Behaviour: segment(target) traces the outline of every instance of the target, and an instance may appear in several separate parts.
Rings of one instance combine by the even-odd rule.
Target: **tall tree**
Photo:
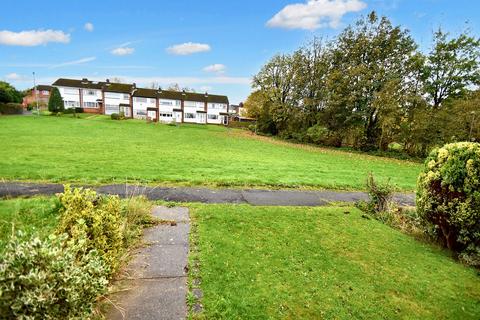
[[[378,18],[375,12],[371,12],[366,18],[360,20],[353,26],[348,27],[341,33],[336,42],[332,57],[333,66],[327,83],[330,94],[329,107],[333,109],[329,113],[340,119],[339,125],[350,129],[354,127],[363,131],[360,143],[363,149],[374,149],[378,147],[382,132],[380,107],[387,103],[390,110],[387,114],[391,115],[393,111],[400,113],[403,107],[402,94],[408,88],[407,84],[409,71],[406,67],[416,52],[416,45],[407,30],[403,30],[398,26],[394,27],[386,17]],[[394,95],[386,94],[385,89],[390,93],[400,93]],[[375,101],[382,98],[382,103]],[[388,98],[388,102],[384,100]]]
[[[475,38],[464,32],[455,38],[449,39],[448,34],[440,29],[434,33],[434,41],[433,48],[428,56],[424,71],[425,75],[425,88],[430,98],[435,109],[439,108],[447,98],[457,98],[462,96],[467,88],[472,85],[478,85],[480,82],[480,40]]]
[[[50,94],[48,105],[48,109],[50,112],[55,113],[64,111],[64,103],[58,88],[54,87],[53,87]]]
[[[6,82],[2,81],[0,81],[0,103],[7,103],[12,102],[17,103],[21,103],[22,101],[23,94],[14,88],[13,86]]]

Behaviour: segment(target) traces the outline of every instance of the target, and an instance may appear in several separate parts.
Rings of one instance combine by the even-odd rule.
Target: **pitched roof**
[[[89,80],[85,78],[81,80],[71,79],[59,78],[51,85],[56,86],[63,86],[68,87],[83,88],[98,89],[102,89],[102,87],[104,83],[102,82],[97,82]]]
[[[52,90],[52,86],[46,85],[37,85],[37,90],[42,91],[50,91]]]
[[[85,79],[80,80],[72,79],[59,78],[51,85],[56,86],[61,86],[79,88],[101,89],[108,92],[132,93],[133,90],[133,96],[140,97],[155,98],[177,100],[182,100],[228,104],[229,102],[228,97],[223,95],[217,95],[198,93],[173,91],[167,90],[161,90],[142,88],[135,88],[133,84],[129,84],[106,82],[98,82]]]
[[[133,88],[133,85],[129,84],[107,82],[106,82],[105,82],[102,89],[105,91],[110,92],[128,93],[132,93],[131,92]]]
[[[138,97],[156,98],[157,96],[157,90],[153,89],[141,88],[137,88],[133,90],[133,96]]]

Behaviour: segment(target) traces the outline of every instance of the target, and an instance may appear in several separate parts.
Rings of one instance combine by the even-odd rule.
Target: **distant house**
[[[240,113],[241,106],[239,105],[232,105],[232,103],[229,107],[229,112],[231,116],[239,115]]]
[[[40,107],[48,106],[48,102],[52,88],[52,86],[46,85],[39,85],[35,87],[37,88],[35,93],[35,88],[28,90],[26,96],[24,96],[22,104],[25,108],[26,107],[31,104],[36,104],[37,101]]]
[[[221,95],[201,94],[182,91],[181,92],[158,89],[139,88],[134,84],[111,83],[108,79],[104,82],[97,82],[86,79],[78,80],[60,78],[52,84],[59,89],[66,108],[82,108],[84,112],[106,114],[118,113],[122,112],[128,117],[139,119],[149,119],[154,121],[169,122],[209,124],[228,124],[229,106],[228,97]]]

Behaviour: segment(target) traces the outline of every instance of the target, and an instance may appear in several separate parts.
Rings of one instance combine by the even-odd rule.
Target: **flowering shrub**
[[[424,169],[418,178],[417,209],[422,220],[429,226],[448,248],[458,252],[461,259],[466,262],[473,265],[480,265],[480,144],[476,143],[462,142],[449,144],[441,148],[432,151],[426,160]]]
[[[98,196],[95,191],[81,188],[76,189],[72,189],[66,184],[64,193],[59,195],[59,199],[61,204],[59,224],[57,230],[58,234],[67,233],[72,240],[86,238],[86,245],[88,249],[95,249],[103,258],[112,273],[116,271],[120,264],[120,257],[124,253],[123,236],[125,225],[125,220],[121,214],[120,199],[116,196],[110,196],[106,197]]]
[[[26,239],[22,236],[12,238],[4,251],[0,265],[0,314],[2,319],[86,319],[91,313],[98,296],[105,293],[107,284],[107,268],[95,250],[86,251],[86,239],[78,239],[75,244],[66,242],[66,234],[59,237],[53,235],[44,241],[38,238]]]

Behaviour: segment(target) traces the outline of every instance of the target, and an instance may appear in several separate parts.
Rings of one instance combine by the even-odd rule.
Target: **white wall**
[[[82,89],[81,91],[83,98],[83,107],[86,108],[98,108],[99,106],[97,101],[98,99],[102,99],[102,91],[97,89]]]
[[[130,104],[130,96],[129,94],[113,92],[105,92],[104,95],[105,115],[109,115],[113,113],[118,113],[120,112],[119,107],[120,104]],[[125,115],[128,116],[130,115]]]
[[[226,104],[212,103],[208,103],[207,106],[207,122],[209,123],[216,124],[220,124],[224,123],[222,122],[223,116],[220,115],[221,112],[227,112],[227,106]],[[213,117],[217,117],[214,120]]]
[[[58,86],[57,87],[61,95],[64,102],[65,108],[67,109],[75,107],[80,107],[80,101],[79,88],[64,87]]]
[[[197,114],[197,111],[204,111],[204,106],[205,106],[204,102],[192,101],[184,101],[184,118],[184,122],[193,123],[205,123],[205,117],[199,114]],[[195,118],[186,118],[185,114],[189,113],[187,114],[193,114]]]
[[[147,108],[156,108],[156,98],[155,98],[133,97],[133,117],[139,119],[146,119],[147,113]]]
[[[174,120],[177,122],[181,122],[181,113],[179,112],[174,112],[173,109],[179,109],[181,106],[181,101],[179,100],[163,99],[159,99],[159,121],[168,123],[174,121]]]

